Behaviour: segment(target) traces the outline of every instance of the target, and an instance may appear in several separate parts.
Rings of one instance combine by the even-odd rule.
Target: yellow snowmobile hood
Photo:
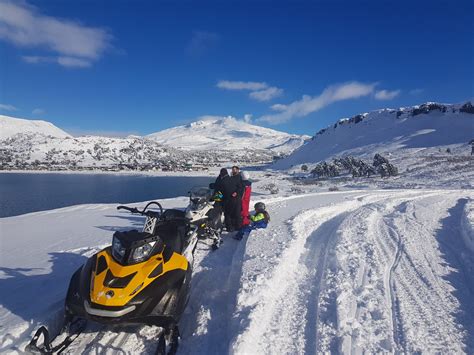
[[[188,268],[188,262],[185,257],[175,252],[171,256],[169,260],[165,262],[162,253],[154,255],[147,260],[133,265],[122,265],[116,262],[112,257],[110,249],[108,247],[97,254],[95,269],[92,271],[90,290],[90,298],[93,303],[105,306],[124,306],[136,295],[147,288],[147,286],[163,275],[172,270],[180,269],[186,271]],[[107,266],[105,270],[103,265]]]

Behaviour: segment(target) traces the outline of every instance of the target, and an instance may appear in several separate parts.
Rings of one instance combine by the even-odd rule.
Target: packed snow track
[[[265,200],[272,219],[268,229],[253,231],[247,240],[237,241],[224,234],[224,243],[218,251],[210,253],[208,245],[198,244],[190,300],[180,324],[182,338],[178,354],[273,354],[360,353],[366,351],[372,353],[474,353],[474,251],[470,242],[472,237],[474,193],[470,190],[358,190],[272,198]],[[136,219],[126,219],[109,205],[90,205],[1,219],[2,240],[0,286],[18,293],[19,299],[3,294],[0,303],[0,353],[18,353],[39,323],[53,322],[53,314],[59,312],[69,275],[83,258],[68,260],[59,265],[44,265],[50,254],[58,259],[59,247],[71,254],[88,256],[107,242],[110,231],[141,223]],[[91,323],[67,351],[71,353],[152,353],[156,347],[155,338],[160,329],[152,327],[105,327]],[[101,226],[101,233],[84,229],[77,238],[55,243],[44,243],[22,259],[11,255],[27,245],[5,237],[25,233],[27,225],[40,223],[49,227],[38,237],[48,238],[62,231],[55,223],[46,224],[55,219],[68,220],[74,212],[79,225]],[[40,301],[50,303],[30,311],[20,309],[17,303],[28,301],[20,292],[33,294],[36,287],[54,277],[59,280],[48,296],[40,296]],[[180,207],[184,200],[167,200],[167,207]]]

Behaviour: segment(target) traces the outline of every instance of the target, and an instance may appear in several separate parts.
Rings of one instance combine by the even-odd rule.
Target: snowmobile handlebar
[[[139,210],[135,207],[132,208],[127,206],[121,205],[117,206],[117,210],[119,210],[123,209],[129,211],[129,212],[143,215],[156,217],[157,212],[151,211],[147,211],[150,205],[155,205],[159,208],[159,212],[158,216],[161,216],[163,213],[163,209],[160,203],[156,202],[157,201],[152,201],[147,204],[141,211]]]
[[[132,208],[127,206],[121,205],[119,206],[117,206],[117,210],[126,210],[132,213],[139,213],[140,211],[136,208]]]

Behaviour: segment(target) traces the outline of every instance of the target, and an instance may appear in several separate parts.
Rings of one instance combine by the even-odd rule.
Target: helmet
[[[250,174],[246,171],[245,171],[241,172],[241,174],[242,180],[246,181],[250,179]]]
[[[260,212],[262,212],[266,210],[266,207],[264,203],[263,202],[259,202],[254,205],[254,207],[255,211]]]

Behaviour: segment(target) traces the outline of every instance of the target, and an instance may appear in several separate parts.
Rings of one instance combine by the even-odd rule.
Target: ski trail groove
[[[318,325],[320,320],[320,311],[319,302],[321,291],[324,287],[323,281],[329,256],[329,251],[335,242],[331,237],[336,233],[337,229],[336,224],[337,226],[339,220],[343,220],[346,214],[344,213],[332,220],[335,224],[329,224],[325,229],[326,222],[312,234],[309,238],[317,238],[316,233],[321,234],[327,234],[328,237],[324,238],[323,252],[322,250],[319,256],[315,251],[309,252],[306,258],[306,264],[309,269],[317,270],[316,271],[313,276],[313,280],[320,280],[311,285],[308,297],[308,305],[306,318],[305,335],[307,341],[305,345],[305,353],[314,353],[319,347]],[[312,315],[314,315],[314,319],[311,319]]]
[[[418,192],[406,194],[398,192],[375,198],[339,216],[339,221],[333,220],[337,227],[330,240],[336,243],[335,251],[336,257],[330,258],[329,267],[325,269],[325,280],[319,283],[325,287],[319,301],[323,307],[323,318],[318,308],[316,321],[317,327],[317,340],[307,337],[317,349],[312,351],[311,345],[307,347],[305,353],[322,352],[391,352],[403,348],[403,333],[396,330],[400,323],[397,308],[396,290],[391,285],[391,274],[396,268],[403,252],[403,245],[400,238],[394,233],[386,216],[402,207],[404,203],[430,195]]]
[[[348,201],[316,209],[312,209],[301,213],[290,221],[292,238],[291,243],[283,253],[267,282],[258,291],[258,301],[252,299],[252,304],[246,305],[253,308],[250,317],[250,324],[237,338],[233,345],[234,352],[241,353],[255,352],[260,353],[301,353],[305,352],[316,353],[319,339],[309,345],[308,340],[316,336],[319,316],[319,295],[321,290],[327,257],[331,245],[330,241],[335,240],[336,231],[348,212],[354,210],[363,205],[384,197],[375,194],[371,196],[362,195]],[[308,314],[308,304],[311,310],[313,314]],[[314,332],[312,336],[308,336],[310,332]]]
[[[400,315],[400,311],[398,301],[396,295],[396,288],[394,278],[394,272],[398,265],[400,261],[403,250],[403,246],[401,238],[399,236],[395,256],[390,266],[389,271],[389,285],[388,289],[391,305],[391,316],[393,332],[393,339],[394,343],[397,348],[403,347],[403,332],[401,328]]]

